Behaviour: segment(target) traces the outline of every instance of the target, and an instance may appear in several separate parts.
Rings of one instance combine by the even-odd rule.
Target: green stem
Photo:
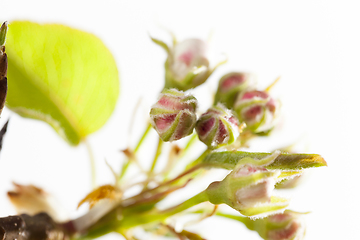
[[[253,230],[255,229],[254,225],[255,221],[250,219],[250,218],[242,216],[235,215],[223,213],[221,212],[216,212],[216,215],[219,216],[230,219],[238,221],[243,223],[248,229]]]
[[[88,139],[84,139],[84,143],[87,149],[87,151],[89,156],[91,172],[91,184],[93,189],[97,188],[96,187],[96,171],[95,160],[93,152],[91,146],[87,140]]]
[[[180,160],[184,157],[193,144],[196,142],[197,138],[198,135],[195,133],[193,134],[192,134],[185,147],[181,151],[179,155],[174,159],[172,159],[172,162],[169,162],[167,167],[166,167],[164,172],[163,174],[164,180],[168,180],[174,169],[177,169],[177,165],[181,162]]]
[[[138,153],[137,152],[142,144],[144,140],[150,131],[150,130],[152,127],[152,126],[149,122],[148,125],[142,136],[139,141],[134,150],[134,153]]]
[[[145,195],[150,195],[154,196],[157,194],[161,199],[163,195],[161,191],[163,187],[171,185],[185,176],[202,167],[198,165],[183,173],[174,179],[164,183],[153,189],[146,190],[135,196],[125,200],[119,205],[102,217],[99,221],[89,228],[87,233],[82,236],[76,236],[80,239],[92,239],[106,234],[110,232],[130,228],[135,226],[165,219],[170,216],[187,209],[195,205],[208,200],[207,194],[203,192],[193,197],[181,204],[173,208],[164,211],[154,210],[143,212],[149,204],[148,201],[142,201]],[[169,188],[164,190],[165,195],[169,192]]]
[[[202,161],[211,151],[212,150],[208,149],[206,150],[195,160],[191,162],[187,165],[185,169],[189,169],[193,167],[202,163]]]
[[[156,153],[153,160],[152,165],[149,171],[149,177],[151,176],[154,170],[158,159],[160,155],[161,155],[163,142],[161,138],[159,138],[158,144],[157,148]]]
[[[170,217],[176,214],[184,211],[190,208],[203,202],[208,201],[207,192],[203,191],[182,203],[176,206],[166,210],[161,211],[157,210],[155,210],[141,214],[136,215],[131,215],[124,217],[124,220],[122,221],[121,228],[128,228],[137,227],[135,226],[146,224],[157,221],[162,221],[169,217]]]
[[[158,144],[154,158],[152,162],[152,164],[150,170],[148,172],[148,176],[147,180],[144,184],[144,190],[147,189],[148,185],[148,184],[151,180],[152,179],[154,170],[157,162],[160,156],[161,155],[163,142],[161,138],[159,138],[158,143]]]
[[[202,165],[200,164],[197,165],[179,175],[175,178],[168,181],[162,183],[158,186],[154,188],[150,189],[146,189],[137,195],[128,200],[135,201],[142,198],[145,195],[154,194],[158,192],[160,192],[160,190],[167,186],[171,186],[178,182],[179,181],[184,177],[202,168]]]
[[[198,136],[195,132],[194,134],[192,134],[184,149],[183,149],[181,153],[180,158],[184,156],[191,147],[196,141]]]
[[[137,153],[139,149],[142,145],[146,137],[150,131],[152,127],[150,123],[148,123],[147,127],[144,132],[142,136],[138,142],[133,152],[135,154]],[[130,159],[128,158],[126,162],[123,165],[121,171],[120,175],[119,173],[118,182],[120,182],[122,180],[126,173],[130,165],[133,161],[135,159]]]

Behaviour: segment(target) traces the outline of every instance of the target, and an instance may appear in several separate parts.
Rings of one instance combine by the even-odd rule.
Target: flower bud
[[[231,111],[221,104],[219,103],[215,106],[210,108],[206,113],[202,114],[196,123],[195,129],[198,135],[199,139],[203,142],[209,147],[213,148],[233,143],[239,135],[239,122],[235,116],[231,112]]]
[[[218,213],[217,215],[230,218],[238,221],[243,223],[250,230],[256,231],[264,240],[300,240],[304,238],[305,234],[305,225],[304,218],[301,216],[305,213],[300,213],[289,210],[285,210],[284,212],[269,216],[264,218],[252,219],[242,216],[235,216],[227,214],[222,213]]]
[[[248,91],[239,95],[235,103],[234,108],[238,116],[240,121],[244,121],[250,130],[255,133],[266,132],[271,130],[274,126],[278,108],[278,103],[273,99],[264,91]]]
[[[294,212],[287,209],[284,213],[276,214],[263,219],[258,219],[264,221],[257,224],[262,225],[266,226],[258,226],[258,229],[262,229],[259,227],[264,227],[262,235],[264,239],[269,240],[298,240],[302,239],[305,235],[305,224],[301,215],[301,213]],[[259,233],[260,235],[260,230]]]
[[[151,38],[155,43],[162,47],[167,51],[168,55],[165,65],[165,88],[174,88],[185,91],[189,89],[194,88],[205,82],[212,73],[216,68],[209,68],[209,61],[207,55],[207,44],[203,41],[199,39],[188,39],[183,41],[179,43],[174,42],[174,46],[172,48],[168,46],[163,42],[159,40]]]
[[[197,102],[196,98],[191,95],[187,95],[183,92],[175,89],[164,89],[160,96],[160,97],[156,104],[151,107],[150,113],[150,117],[151,123],[154,128],[158,133],[160,137],[163,141],[173,141],[178,140],[186,136],[190,135],[193,131],[196,121],[196,114]]]
[[[232,109],[234,106],[235,101],[237,96],[242,92],[249,88],[255,82],[255,78],[253,74],[247,73],[237,72],[233,72],[225,75],[220,79],[217,91],[215,97],[215,104],[219,102],[223,103],[227,108]]]
[[[225,179],[220,182],[214,182],[206,190],[210,201],[214,204],[224,203],[237,210],[245,216],[258,216],[275,212],[284,209],[288,204],[288,200],[272,196],[272,192],[280,174],[280,170],[270,171],[264,167],[273,162],[281,153],[277,151],[268,157],[260,160],[256,160],[248,157],[241,159],[235,168]]]

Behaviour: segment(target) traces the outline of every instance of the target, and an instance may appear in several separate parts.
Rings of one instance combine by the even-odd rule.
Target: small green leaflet
[[[281,153],[275,160],[272,164],[265,167],[268,169],[293,170],[298,170],[315,167],[327,166],[326,162],[320,155],[316,154],[297,154]],[[202,164],[205,166],[220,168],[229,169],[229,170],[234,169],[239,160],[245,157],[249,157],[255,159],[262,159],[270,155],[272,153],[258,153],[238,151],[222,151],[218,152],[211,152],[202,160]]]
[[[13,111],[25,117],[42,120],[49,124],[66,140],[73,145],[79,144],[87,135],[96,131],[103,126],[114,110],[119,93],[119,80],[117,67],[113,56],[100,39],[91,34],[62,25],[56,24],[39,24],[26,21],[16,21],[10,23],[6,43],[6,49],[8,56],[8,93],[6,105]]]

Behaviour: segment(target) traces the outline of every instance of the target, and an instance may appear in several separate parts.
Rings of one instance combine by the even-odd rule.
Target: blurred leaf
[[[327,164],[321,156],[317,154],[295,154],[281,153],[275,160],[272,164],[265,167],[268,169],[293,170],[299,170],[314,167],[327,166]],[[260,153],[237,151],[224,151],[220,152],[211,152],[201,161],[205,166],[229,169],[229,170],[234,169],[239,160],[245,157],[249,157],[255,159],[262,159],[272,154],[270,153]]]
[[[7,107],[24,117],[42,120],[48,123],[64,138],[72,145],[76,145],[89,134],[94,132],[103,126],[113,111],[119,94],[119,81],[117,68],[113,57],[101,40],[91,34],[65,26],[57,24],[46,24],[42,25],[25,21],[15,21],[10,24],[7,38],[6,47],[9,58],[8,74],[9,84],[9,90],[7,100]]]

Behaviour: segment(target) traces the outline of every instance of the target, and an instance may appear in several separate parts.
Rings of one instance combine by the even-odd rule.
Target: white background
[[[211,95],[216,89],[217,80],[228,71],[250,71],[258,74],[259,88],[264,88],[278,76],[282,77],[272,93],[282,100],[283,114],[281,127],[271,138],[255,142],[251,150],[266,151],[299,141],[302,145],[301,151],[321,154],[328,162],[328,168],[311,170],[304,182],[296,191],[291,191],[292,202],[290,208],[297,211],[312,211],[307,216],[307,239],[359,239],[358,227],[360,223],[359,190],[359,119],[360,41],[359,27],[360,23],[360,6],[357,1],[213,1],[94,1],[77,1],[1,0],[0,20],[31,20],[44,23],[51,22],[66,24],[95,34],[100,37],[111,50],[118,64],[121,80],[121,95],[114,114],[102,129],[88,138],[95,152],[99,173],[98,184],[110,183],[114,180],[104,162],[105,157],[114,168],[118,169],[123,158],[119,151],[129,144],[133,146],[144,126],[148,110],[162,87],[164,71],[163,66],[166,56],[164,51],[150,41],[149,34],[169,42],[170,37],[163,27],[171,30],[180,40],[193,37],[207,39],[212,35],[210,43],[212,52],[221,57],[221,53],[227,53],[229,63],[218,69],[205,85],[195,91],[201,104],[200,110],[204,111],[210,104]],[[12,181],[24,184],[35,184],[54,194],[71,216],[80,215],[75,211],[78,201],[91,190],[88,157],[85,146],[70,147],[48,126],[42,122],[20,118],[5,108],[0,123],[4,123],[10,115],[11,120],[0,157],[0,217],[15,213],[6,196],[6,191],[10,190]],[[231,221],[220,219],[210,219],[197,226],[190,228],[201,233],[209,240],[222,239],[260,239],[258,235]],[[133,108],[141,95],[143,100],[137,116],[134,133],[129,137],[130,118]],[[116,235],[110,235],[102,239],[122,239]],[[149,140],[147,144],[152,148],[155,142]],[[153,152],[146,152],[145,156],[152,156]]]

